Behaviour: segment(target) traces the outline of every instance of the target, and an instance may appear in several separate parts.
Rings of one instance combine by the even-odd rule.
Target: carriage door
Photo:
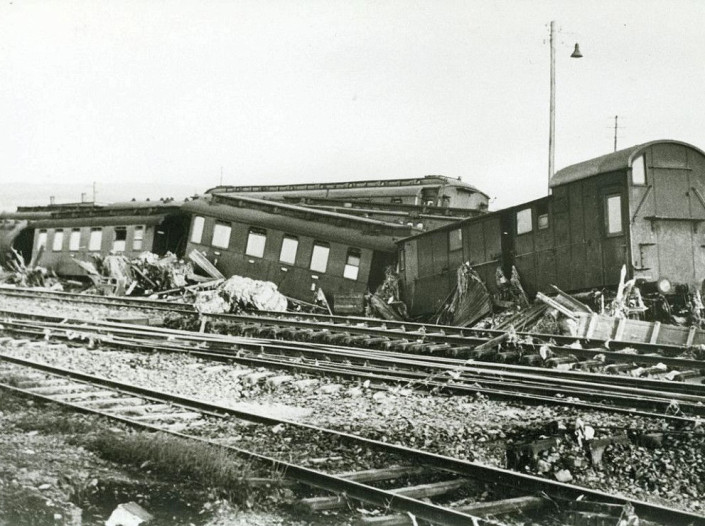
[[[705,205],[699,185],[688,166],[687,150],[683,145],[665,144],[657,144],[652,147],[651,166],[647,166],[647,183],[652,182],[654,195],[654,208],[653,215],[645,218],[650,222],[658,260],[655,278],[667,278],[674,283],[697,283],[699,277],[702,281],[705,264],[703,260],[703,225],[702,220],[705,216]]]

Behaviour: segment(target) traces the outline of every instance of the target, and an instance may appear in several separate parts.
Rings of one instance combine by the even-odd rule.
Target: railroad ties
[[[308,496],[299,502],[309,510],[328,511],[347,507],[353,502],[362,502],[366,512],[358,521],[367,525],[390,525],[413,524],[418,518],[441,525],[500,524],[496,518],[514,514],[520,519],[545,517],[562,523],[595,524],[587,519],[579,523],[574,522],[575,516],[613,518],[631,505],[641,519],[658,521],[662,524],[703,524],[703,518],[690,513],[639,501],[629,502],[621,497],[526,474],[374,440],[361,436],[175,395],[6,355],[0,355],[0,387],[19,395],[61,405],[72,410],[111,419],[135,428],[168,433],[193,442],[194,447],[214,447],[241,456],[309,487],[334,493],[330,495]],[[213,419],[223,422],[242,420],[291,434],[308,443],[336,444],[334,449],[324,446],[329,456],[320,459],[306,458],[283,461],[263,452],[228,445],[225,436],[206,435],[202,432]],[[374,466],[347,472],[335,472],[336,461],[345,458],[353,466],[362,458],[375,458]]]

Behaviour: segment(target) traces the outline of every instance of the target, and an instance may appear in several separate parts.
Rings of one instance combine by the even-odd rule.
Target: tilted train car
[[[638,145],[559,170],[551,180],[552,196],[466,220],[402,240],[398,246],[404,294],[412,314],[419,315],[435,312],[455,286],[455,270],[466,260],[478,271],[491,292],[496,292],[495,271],[501,266],[507,274],[515,264],[527,293],[546,291],[551,283],[567,291],[617,286],[622,265],[626,265],[629,277],[656,284],[661,292],[670,293],[680,284],[702,288],[705,268],[705,153],[694,145],[672,140],[661,140]]]
[[[170,252],[181,254],[184,250],[189,222],[181,211],[181,204],[168,200],[115,203],[107,205],[89,203],[68,204],[18,209],[19,215],[36,214],[27,220],[21,231],[7,241],[24,256],[27,261],[34,255],[38,264],[66,276],[78,276],[84,273],[74,260],[90,261],[92,254],[107,254],[112,251],[122,253],[130,258],[144,251],[150,251],[160,255]]]
[[[374,203],[405,204],[463,208],[483,211],[487,209],[489,197],[473,186],[460,180],[438,175],[430,175],[419,178],[357,181],[350,182],[244,186],[221,186],[210,189],[205,193],[236,193],[264,199],[305,198],[322,198]]]
[[[393,223],[238,195],[213,193],[183,204],[182,210],[192,217],[187,251],[197,249],[205,253],[224,275],[239,275],[274,282],[283,294],[306,301],[312,301],[319,287],[331,299],[336,294],[363,293],[369,289],[373,290],[383,281],[385,268],[396,263],[396,241],[415,232],[413,227]]]
[[[422,204],[363,202],[352,200],[324,198],[296,197],[284,196],[281,200],[288,203],[297,204],[308,207],[381,220],[383,221],[410,225],[422,230],[429,230],[441,227],[465,218],[478,216],[487,212],[483,209],[442,207]]]

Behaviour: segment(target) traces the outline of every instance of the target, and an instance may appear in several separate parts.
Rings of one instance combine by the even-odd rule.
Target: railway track
[[[0,354],[0,388],[24,396],[61,405],[71,410],[107,418],[138,429],[164,432],[192,442],[195,447],[211,447],[224,449],[311,487],[336,494],[308,497],[301,502],[311,510],[333,509],[346,504],[349,499],[380,507],[387,511],[387,515],[363,521],[369,524],[410,524],[408,514],[435,524],[498,524],[494,520],[481,517],[487,514],[535,513],[541,524],[565,524],[569,516],[576,514],[616,518],[629,503],[626,499],[594,490],[398,445],[386,443],[347,433],[209,403],[10,356]],[[284,461],[269,453],[227,444],[227,438],[209,433],[209,422],[218,421],[218,430],[223,422],[246,421],[266,428],[279,427],[296,438],[300,444],[320,444],[338,457],[347,457],[353,466],[370,451],[375,465],[342,473],[322,467],[313,468],[306,464],[307,456]],[[650,503],[631,500],[630,504],[641,519],[663,524],[705,524],[704,516]],[[472,495],[488,487],[500,488],[504,498],[490,502],[479,502],[458,506],[453,492]]]
[[[582,340],[579,346],[575,337],[517,332],[512,335],[503,330],[462,328],[458,327],[316,314],[261,312],[239,315],[197,314],[191,305],[138,298],[112,297],[0,287],[0,294],[27,298],[42,297],[64,301],[111,305],[176,313],[191,319],[195,327],[207,320],[211,326],[230,334],[324,343],[336,343],[348,346],[398,351],[413,354],[427,354],[455,357],[475,361],[549,367],[562,370],[578,370],[618,375],[625,377],[637,376],[691,383],[705,383],[705,365],[702,360],[682,357],[687,350],[682,347],[624,341]]]
[[[239,363],[251,366],[291,370],[313,375],[325,375],[404,385],[413,388],[469,395],[481,393],[496,399],[569,406],[688,422],[705,415],[705,385],[546,369],[504,364],[470,363],[450,358],[405,354],[389,351],[351,348],[342,346],[227,336],[100,321],[72,320],[44,315],[37,315],[0,311],[4,331],[14,336],[54,340],[88,342],[120,349],[185,353],[211,360]]]
[[[453,328],[457,334],[448,334],[446,326],[418,326],[398,323],[390,324],[377,320],[336,318],[335,322],[327,323],[317,315],[300,320],[297,314],[292,318],[280,316],[271,317],[260,314],[254,315],[206,314],[201,317],[210,321],[215,330],[242,335],[272,337],[290,340],[336,343],[367,348],[378,348],[416,354],[441,355],[486,362],[512,363],[570,370],[600,371],[609,374],[624,374],[634,376],[651,376],[668,380],[703,383],[705,379],[705,362],[698,359],[670,356],[666,351],[654,352],[650,345],[646,350],[634,345],[633,351],[611,350],[604,341],[601,347],[585,348],[575,345],[577,338],[570,338],[571,344],[559,345],[551,342],[552,336],[502,331],[492,331],[492,337],[471,336],[463,334],[463,330],[475,335],[483,331]],[[682,353],[686,350],[679,347],[678,352]]]
[[[128,308],[180,313],[187,315],[196,313],[192,304],[171,302],[146,298],[109,296],[37,289],[31,288],[12,287],[0,285],[0,295],[19,298],[36,299],[40,298],[66,302]]]

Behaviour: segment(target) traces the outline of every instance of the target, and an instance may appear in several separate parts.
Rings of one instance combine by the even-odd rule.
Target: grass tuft
[[[190,441],[160,433],[139,432],[126,435],[111,433],[101,433],[91,438],[86,446],[105,459],[124,464],[131,464],[169,478],[175,481],[196,483],[204,487],[218,489],[221,495],[237,505],[244,507],[252,507],[263,498],[268,498],[249,486],[247,479],[255,476],[252,465],[230,452],[204,445],[199,447]],[[274,488],[270,487],[266,491],[270,494]],[[271,474],[271,478],[281,478]]]

